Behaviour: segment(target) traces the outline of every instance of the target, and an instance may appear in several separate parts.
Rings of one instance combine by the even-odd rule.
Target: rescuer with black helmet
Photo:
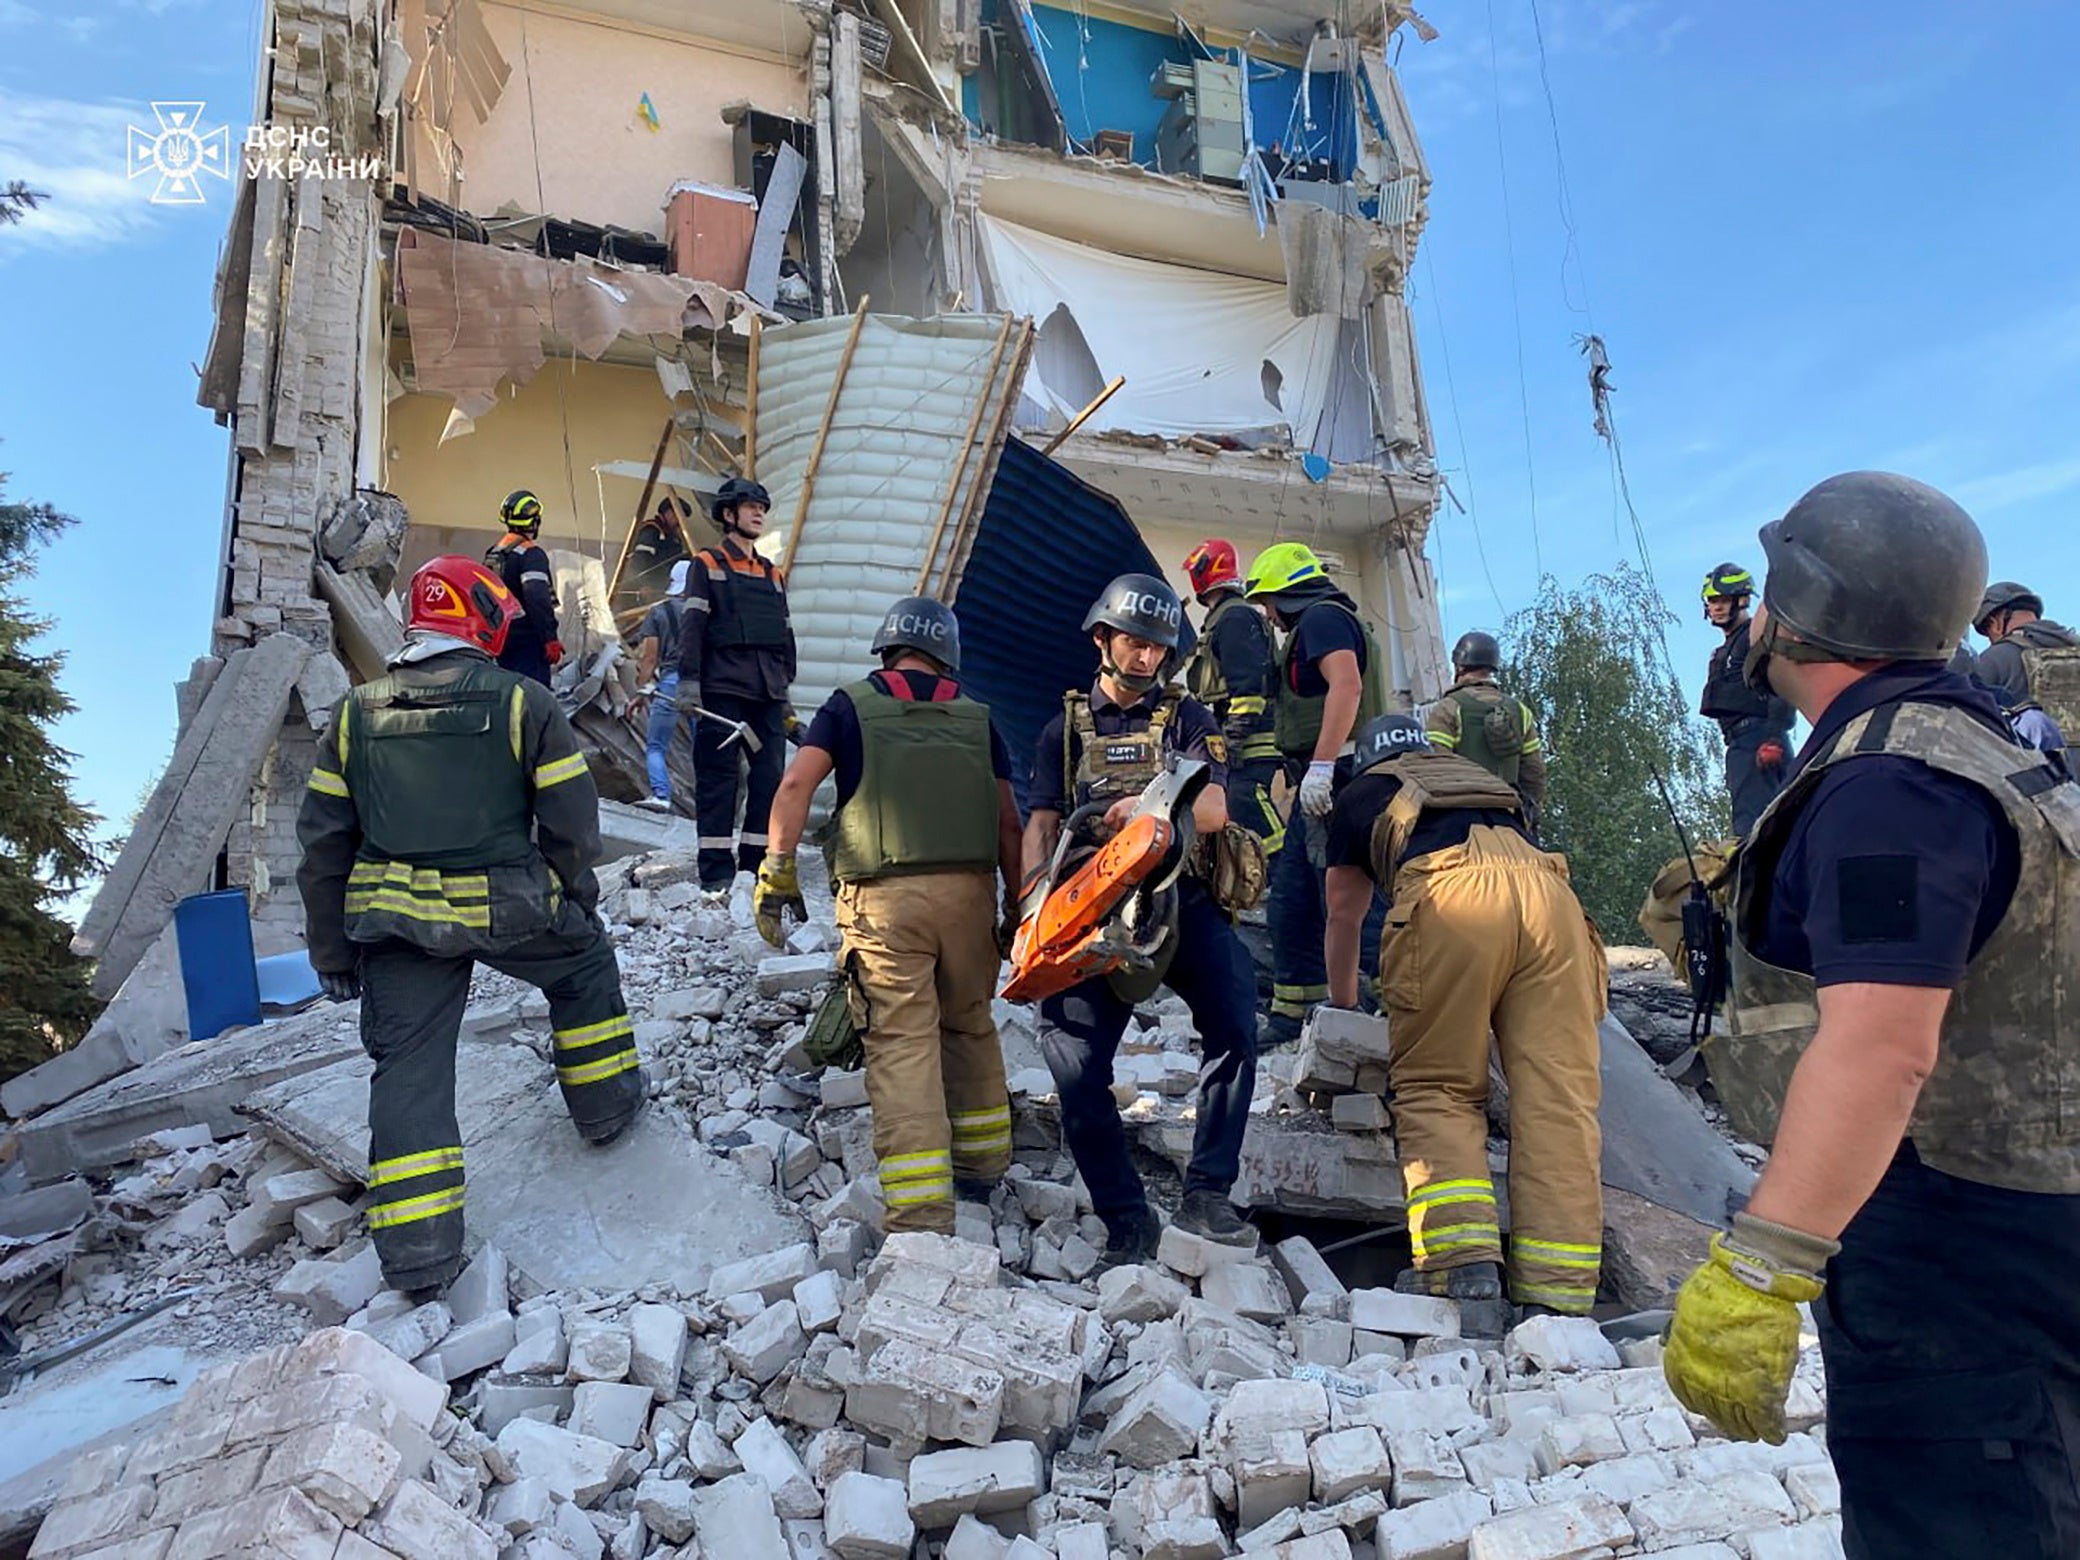
[[[1496,681],[1502,658],[1499,640],[1492,634],[1477,629],[1461,635],[1451,654],[1455,680],[1451,689],[1429,709],[1424,725],[1435,745],[1476,763],[1515,788],[1525,804],[1525,822],[1534,835],[1546,792],[1546,768],[1542,744],[1530,706],[1506,694]]]
[[[797,671],[797,653],[781,569],[754,546],[763,534],[771,504],[768,490],[754,481],[733,475],[722,483],[711,510],[723,533],[720,543],[696,553],[689,576],[679,649],[679,709],[694,721],[699,877],[705,891],[726,892],[736,873],[756,873],[767,848],[766,824],[785,764],[785,743],[790,717],[788,693]],[[731,739],[734,725],[747,726],[761,740],[757,752]]]
[[[2080,1070],[2069,1003],[2080,977],[2080,790],[2011,734],[1992,695],[1946,667],[1982,596],[1988,555],[1973,519],[1944,493],[1905,477],[1865,470],[1823,481],[1760,532],[1768,567],[1746,667],[1749,681],[1789,700],[1812,727],[1784,789],[1743,841],[1731,865],[1731,987],[1724,1030],[1705,1041],[1712,1081],[1734,1127],[1772,1152],[1746,1206],[1678,1296],[1663,1365],[1683,1404],[1740,1438],[1782,1441],[1804,1303],[1811,1303],[1826,1364],[1829,1452],[1841,1482],[1844,1548],[1851,1557],[1983,1555],[2029,1560],[2080,1554],[2080,1319],[2068,1278],[2080,1269]]]
[[[537,541],[543,518],[543,506],[535,493],[520,488],[508,494],[499,508],[505,534],[485,553],[485,563],[497,573],[507,589],[522,605],[525,614],[514,623],[499,657],[499,664],[548,685],[552,670],[565,658],[558,636],[558,603],[550,560]]]
[[[1486,1144],[1491,1029],[1510,1094],[1508,1297],[1525,1308],[1585,1316],[1595,1300],[1601,1255],[1599,1023],[1608,981],[1601,948],[1570,886],[1565,859],[1539,851],[1528,835],[1518,790],[1492,771],[1439,745],[1413,716],[1390,712],[1360,729],[1352,760],[1356,774],[1339,788],[1328,828],[1326,961],[1333,1003],[1350,1008],[1358,1001],[1361,928],[1376,892],[1391,900],[1379,951],[1380,994],[1387,1015],[1396,1144],[1405,1185],[1414,1266],[1395,1285],[1405,1292],[1497,1302],[1504,1294],[1502,1223]]]
[[[1134,572],[1113,580],[1084,620],[1099,653],[1100,673],[1088,691],[1072,690],[1037,740],[1022,865],[1030,878],[1052,859],[1065,818],[1091,806],[1104,808],[1103,830],[1117,829],[1132,812],[1140,794],[1173,753],[1204,762],[1212,774],[1191,805],[1194,824],[1202,840],[1217,836],[1227,823],[1225,740],[1213,715],[1202,703],[1168,684],[1183,626],[1183,607],[1174,589],[1156,576]],[[1161,978],[1189,1007],[1204,1051],[1194,1144],[1176,1224],[1196,1234],[1226,1244],[1254,1245],[1256,1231],[1239,1217],[1227,1196],[1239,1173],[1241,1145],[1254,1087],[1257,1033],[1254,968],[1228,914],[1215,900],[1195,861],[1178,881],[1174,952]],[[1040,1002],[1040,1045],[1059,1090],[1065,1139],[1108,1233],[1107,1260],[1135,1263],[1152,1256],[1160,1231],[1130,1156],[1112,1092],[1114,1057],[1135,1006],[1113,977],[1097,977]]]
[[[1701,595],[1705,617],[1723,632],[1722,644],[1711,653],[1699,711],[1719,725],[1724,746],[1724,774],[1735,834],[1745,835],[1786,781],[1794,712],[1790,704],[1767,689],[1752,688],[1742,676],[1750,641],[1749,603],[1755,588],[1751,572],[1729,561],[1713,567],[1704,578]]]
[[[2038,700],[2035,672],[2044,652],[2067,651],[2080,646],[2080,636],[2061,624],[2044,619],[2044,601],[2038,593],[2015,581],[2000,581],[1987,588],[1975,610],[1972,626],[1989,641],[1986,649],[1978,654],[1970,670],[1977,680],[1992,690],[2005,707],[2014,710]]]

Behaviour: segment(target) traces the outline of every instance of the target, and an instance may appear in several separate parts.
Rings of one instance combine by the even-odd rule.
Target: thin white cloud
[[[2036,462],[1979,476],[1957,485],[1951,495],[1976,517],[1981,518],[2015,506],[2049,498],[2080,488],[2080,456]]]
[[[84,102],[0,90],[0,180],[19,180],[51,198],[0,234],[0,258],[18,248],[119,244],[156,230],[164,221],[199,215],[193,208],[152,205],[153,174],[133,180],[127,177],[127,132],[133,124],[150,129],[155,123],[150,105],[110,101]],[[217,206],[228,198],[228,187],[211,179],[206,192]]]

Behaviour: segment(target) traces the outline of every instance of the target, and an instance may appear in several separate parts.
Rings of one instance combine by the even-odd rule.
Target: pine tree
[[[50,625],[27,614],[24,603],[8,588],[33,571],[32,552],[74,522],[48,504],[7,502],[5,474],[0,472],[0,1078],[12,1077],[81,1037],[101,1006],[88,989],[89,965],[70,954],[71,930],[52,907],[101,865],[90,833],[97,819],[72,798],[67,768],[73,756],[52,742],[49,726],[75,707],[56,684],[63,657],[36,654],[32,644]]]

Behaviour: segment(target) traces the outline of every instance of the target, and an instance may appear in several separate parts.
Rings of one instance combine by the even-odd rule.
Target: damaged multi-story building
[[[277,0],[267,8],[254,118],[261,143],[305,154],[238,184],[199,397],[231,434],[214,641],[181,690],[182,736],[170,768],[81,932],[108,995],[165,936],[173,902],[206,887],[248,888],[261,924],[292,933],[295,815],[325,711],[397,642],[396,582],[432,554],[483,552],[509,489],[539,493],[558,562],[571,667],[561,680],[611,799],[640,751],[616,634],[644,593],[621,569],[632,527],[669,499],[681,503],[690,547],[707,543],[706,499],[726,473],[755,474],[775,495],[769,546],[789,564],[806,711],[858,663],[884,603],[915,588],[957,601],[975,684],[1020,752],[1091,661],[1080,615],[1105,578],[1137,566],[1171,574],[1201,536],[1314,544],[1375,622],[1398,697],[1412,707],[1440,692],[1444,659],[1425,538],[1440,488],[1403,282],[1426,214],[1426,164],[1385,46],[1409,17],[1393,0],[1360,16],[1320,0],[1115,0],[1069,7],[1004,0]]]

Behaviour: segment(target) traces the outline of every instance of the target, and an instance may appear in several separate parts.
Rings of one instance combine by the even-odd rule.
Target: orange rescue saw
[[[1093,802],[1065,819],[1052,862],[1023,900],[1022,917],[1011,952],[1012,975],[1000,993],[1007,1001],[1036,1002],[1092,978],[1125,969],[1150,970],[1174,934],[1174,884],[1196,840],[1191,805],[1210,777],[1204,762],[1171,755],[1164,770],[1145,787],[1125,824],[1107,840],[1096,837],[1109,804]]]

